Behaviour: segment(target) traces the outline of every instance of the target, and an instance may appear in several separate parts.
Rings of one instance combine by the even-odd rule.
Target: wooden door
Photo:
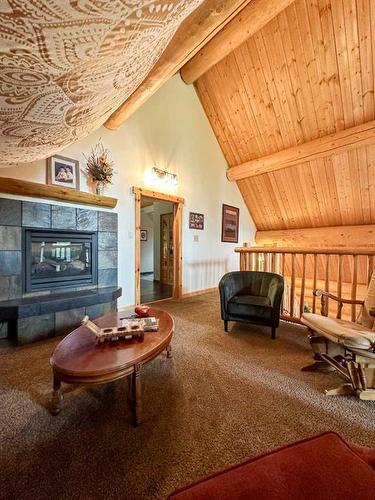
[[[167,213],[160,216],[161,229],[160,230],[160,282],[173,285],[174,277],[174,252],[173,243],[174,239],[173,228],[173,223],[174,217],[173,213]]]

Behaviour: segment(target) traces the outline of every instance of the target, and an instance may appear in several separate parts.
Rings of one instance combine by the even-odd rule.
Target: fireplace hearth
[[[77,326],[85,315],[95,318],[117,309],[117,300],[121,293],[118,283],[117,269],[118,265],[118,222],[116,213],[107,211],[41,202],[15,200],[0,197],[0,339],[21,345],[68,333]]]
[[[97,233],[92,233],[72,231],[40,230],[41,229],[24,228],[24,284],[25,292],[30,292],[60,287],[70,287],[84,285],[95,285],[97,281]]]

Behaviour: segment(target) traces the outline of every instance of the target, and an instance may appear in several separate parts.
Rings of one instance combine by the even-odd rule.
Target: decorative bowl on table
[[[147,317],[149,314],[150,307],[148,305],[142,304],[135,307],[135,313],[140,317]]]

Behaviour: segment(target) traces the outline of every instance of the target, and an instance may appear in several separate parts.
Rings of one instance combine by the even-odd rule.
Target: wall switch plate
[[[193,240],[194,242],[198,242],[199,240],[199,236],[198,235],[194,235]]]
[[[133,232],[132,231],[128,231],[128,235],[129,239],[133,239]]]

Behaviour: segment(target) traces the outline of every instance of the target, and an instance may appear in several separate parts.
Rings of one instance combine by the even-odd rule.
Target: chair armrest
[[[313,291],[313,294],[318,297],[325,297],[331,299],[340,303],[350,304],[354,304],[363,305],[365,301],[358,300],[354,300],[341,298],[334,295],[326,291],[320,290],[321,289],[317,289]],[[375,309],[374,311],[374,316],[375,314]]]

